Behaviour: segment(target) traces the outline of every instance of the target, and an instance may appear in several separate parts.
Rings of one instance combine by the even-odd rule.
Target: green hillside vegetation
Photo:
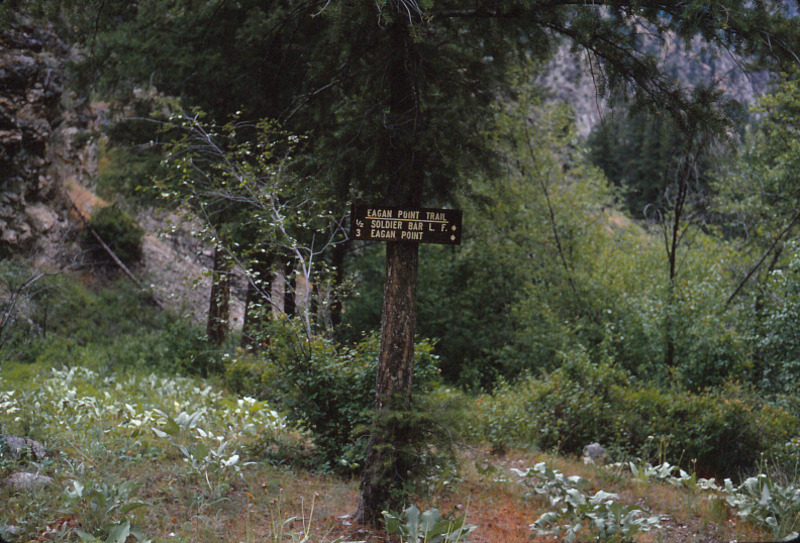
[[[53,482],[27,490],[3,486],[2,536],[9,540],[96,541],[287,541],[358,541],[366,537],[348,522],[357,498],[354,474],[363,458],[377,355],[374,337],[344,351],[321,337],[307,344],[289,322],[277,323],[269,356],[254,356],[238,349],[214,350],[202,338],[203,332],[170,319],[122,283],[97,290],[63,278],[43,278],[41,288],[48,296],[27,303],[49,304],[51,318],[47,333],[6,344],[13,354],[2,366],[1,433],[25,436],[45,444],[48,456],[2,454],[0,477],[21,471],[46,474]],[[585,351],[572,353],[559,368],[546,375],[498,385],[492,394],[468,394],[443,384],[430,343],[421,344],[419,351],[417,416],[408,422],[416,433],[417,479],[409,481],[408,496],[425,511],[437,509],[454,523],[466,513],[465,540],[500,541],[509,534],[493,529],[499,515],[510,518],[514,533],[573,535],[614,541],[642,537],[657,529],[668,540],[674,536],[674,520],[721,539],[780,537],[797,529],[800,504],[797,485],[798,419],[749,386],[731,384],[697,393],[631,380],[629,373],[606,363],[592,364]],[[588,467],[567,459],[592,439],[602,441],[617,464]],[[402,510],[392,513],[406,525]]]

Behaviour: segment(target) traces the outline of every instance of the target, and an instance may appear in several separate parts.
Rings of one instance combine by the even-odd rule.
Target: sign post
[[[405,462],[409,459],[403,449],[414,439],[405,426],[392,422],[397,412],[407,410],[410,404],[412,385],[419,243],[459,244],[461,240],[462,215],[460,210],[417,208],[408,209],[391,207],[353,205],[351,216],[350,239],[386,242],[386,273],[384,281],[384,300],[381,319],[381,350],[377,366],[375,408],[380,415],[375,419],[367,446],[357,518],[361,522],[377,522],[381,509],[392,502],[391,491],[396,489],[411,468]]]
[[[393,241],[419,243],[460,244],[462,228],[462,214],[460,210],[423,208],[410,210],[391,207],[353,205],[351,217],[351,239],[378,241]]]

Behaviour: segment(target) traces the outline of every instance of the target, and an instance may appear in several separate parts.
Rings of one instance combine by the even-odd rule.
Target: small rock
[[[21,459],[29,456],[34,460],[40,460],[46,457],[46,451],[43,445],[37,441],[28,438],[12,435],[0,435],[0,456],[4,455],[7,453],[16,459]]]
[[[583,460],[585,464],[591,464],[604,465],[610,462],[607,452],[600,444],[595,442],[584,447],[583,452]]]
[[[8,229],[4,229],[2,236],[0,236],[0,241],[3,241],[11,245],[16,245],[18,238],[18,232]]]
[[[38,203],[25,208],[25,212],[28,217],[30,217],[36,229],[40,232],[47,232],[51,230],[53,226],[57,222],[58,218],[55,212],[42,203]]]
[[[36,473],[24,472],[15,472],[3,481],[4,484],[20,490],[24,490],[31,489],[35,487],[53,483],[53,478]]]

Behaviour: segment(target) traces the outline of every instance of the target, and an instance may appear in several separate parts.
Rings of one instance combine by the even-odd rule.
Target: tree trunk
[[[418,267],[418,245],[413,243],[389,242],[386,249],[386,275],[384,285],[384,301],[382,313],[381,346],[376,383],[376,420],[370,437],[361,488],[361,495],[356,517],[360,523],[376,525],[381,519],[381,511],[387,508],[397,509],[401,505],[396,494],[398,484],[407,479],[410,466],[400,455],[403,444],[409,436],[401,435],[402,428],[398,427],[396,417],[391,415],[410,408],[413,373],[414,339],[416,320],[417,277]]]
[[[677,257],[682,238],[692,222],[690,217],[686,217],[691,181],[696,174],[696,154],[689,150],[680,160],[676,174],[676,194],[672,203],[672,218],[670,226],[664,225],[664,238],[668,260],[668,290],[665,308],[666,312],[664,321],[665,351],[664,365],[671,371],[671,377],[675,378],[676,354],[676,336],[679,332],[677,318],[676,286],[677,280]]]
[[[344,266],[345,256],[349,246],[349,242],[346,242],[337,244],[333,247],[331,259],[331,265],[333,269],[333,278],[331,303],[329,308],[330,316],[330,334],[334,335],[341,324],[342,306],[340,294],[340,289],[344,281]]]
[[[284,269],[285,271],[284,294],[284,313],[290,317],[297,315],[296,293],[297,287],[297,278],[295,269],[290,259],[287,258]]]
[[[403,445],[415,438],[403,414],[410,408],[414,355],[418,262],[418,244],[388,241],[386,248],[386,263],[380,351],[376,380],[375,416],[368,446],[356,519],[359,523],[379,525],[382,510],[399,508],[404,502],[403,488],[414,466]],[[383,201],[390,206],[414,208],[421,205],[424,169],[415,152],[420,132],[425,130],[419,102],[418,75],[420,62],[411,33],[409,15],[399,9],[396,1],[389,4],[397,12],[386,29],[388,58],[386,83],[388,114],[383,119],[385,130],[384,139],[380,144],[388,181]]]
[[[229,309],[230,289],[230,264],[222,249],[217,247],[214,254],[211,289],[207,325],[207,333],[209,341],[219,346],[225,341],[229,328],[230,313]]]

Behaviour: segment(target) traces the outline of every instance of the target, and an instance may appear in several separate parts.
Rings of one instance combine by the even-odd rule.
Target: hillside
[[[741,59],[728,52],[721,52],[704,46],[698,38],[688,48],[679,40],[672,36],[659,41],[654,37],[649,47],[658,52],[658,56],[669,74],[674,77],[686,88],[692,88],[697,85],[713,85],[724,94],[725,98],[735,100],[747,108],[768,89],[770,75],[764,72],[751,73],[745,70]],[[603,95],[602,84],[596,68],[592,69],[585,54],[576,54],[562,44],[542,75],[536,77],[537,82],[549,89],[555,99],[570,105],[574,109],[578,133],[582,136],[588,136],[605,115],[613,114],[612,109]]]
[[[96,196],[94,183],[98,172],[98,161],[103,133],[115,116],[109,103],[91,101],[70,89],[67,63],[81,56],[45,27],[28,22],[15,24],[0,33],[0,183],[3,187],[0,203],[0,255],[27,255],[37,265],[51,272],[87,270],[92,268],[80,241],[86,222],[95,210],[113,204]],[[199,227],[192,219],[180,214],[158,213],[140,209],[137,221],[145,230],[143,241],[143,259],[136,270],[142,283],[151,287],[154,295],[176,311],[185,313],[202,322],[210,289],[210,280],[206,273],[214,251],[190,233]],[[234,323],[241,324],[243,288],[240,275],[235,283],[232,316]]]

